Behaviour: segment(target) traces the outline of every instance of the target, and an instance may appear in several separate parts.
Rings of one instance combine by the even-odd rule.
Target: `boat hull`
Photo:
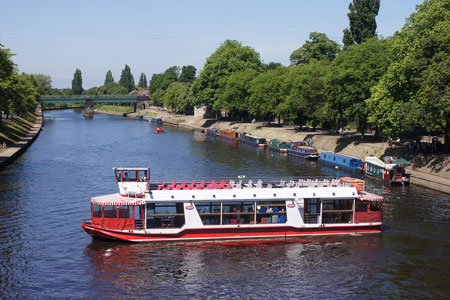
[[[291,149],[288,151],[289,155],[291,155],[303,158],[305,159],[316,160],[320,157],[319,156],[318,154],[306,153],[302,153],[298,151],[292,150]]]
[[[143,231],[130,231],[110,230],[98,227],[94,225],[83,223],[81,226],[86,232],[94,238],[133,242],[152,242],[171,241],[208,240],[241,239],[283,238],[313,235],[328,235],[343,234],[366,233],[372,233],[381,232],[381,223],[366,225],[359,225],[355,224],[347,225],[332,225],[312,227],[303,227],[299,228],[290,226],[244,227],[235,226],[226,228],[210,228],[188,229],[181,230],[176,233],[147,233]]]

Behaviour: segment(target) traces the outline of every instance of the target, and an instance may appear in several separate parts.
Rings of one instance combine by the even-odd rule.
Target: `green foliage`
[[[86,95],[96,95],[98,90],[98,87],[93,87],[89,89],[84,91],[83,94]]]
[[[282,103],[285,114],[285,121],[302,125],[310,121],[314,128],[320,123],[326,120],[326,113],[325,108],[327,101],[327,95],[325,89],[325,79],[331,68],[331,63],[327,60],[318,61],[314,60],[307,64],[302,64],[290,69],[288,77],[290,82],[290,92],[285,101]]]
[[[75,95],[81,95],[83,91],[82,84],[82,77],[81,70],[77,69],[76,70],[74,74],[74,77],[72,81],[72,90]]]
[[[196,69],[194,66],[190,65],[186,66],[183,66],[181,70],[181,73],[179,77],[179,81],[182,82],[189,83],[193,83],[196,77]]]
[[[95,93],[97,95],[126,95],[128,92],[127,88],[118,83],[114,82],[110,82],[104,85],[105,86],[98,87]]]
[[[289,70],[287,67],[277,67],[279,68],[262,73],[254,79],[252,80],[249,90],[251,94],[249,101],[249,113],[256,116],[263,117],[273,115],[278,116],[278,120],[287,113],[286,106],[282,104],[285,100],[290,90],[289,82],[288,78]]]
[[[373,125],[383,129],[383,133],[388,136],[395,137],[403,130],[418,127],[425,127],[431,129],[441,129],[445,134],[446,144],[450,143],[450,118],[448,100],[448,91],[449,77],[448,68],[450,53],[450,22],[450,0],[429,0],[418,6],[417,12],[412,14],[403,28],[394,38],[393,45],[394,58],[392,63],[374,90],[372,96],[367,102],[372,113],[369,120]]]
[[[329,100],[327,108],[329,116],[335,120],[359,120],[361,132],[364,133],[367,127],[367,123],[368,111],[365,100],[371,97],[371,88],[377,84],[379,80],[384,74],[389,66],[392,59],[390,51],[390,40],[379,40],[375,37],[359,45],[353,45],[348,47],[346,51],[340,54],[333,63],[333,67],[326,80],[326,89],[328,94]]]
[[[350,12],[347,14],[349,19],[350,29],[344,29],[344,35],[343,42],[345,48],[356,43],[356,44],[360,44],[365,41],[365,40],[375,36],[376,32],[377,25],[375,19],[378,14],[379,9],[380,5],[380,0],[353,0],[353,3],[349,3],[349,8]]]
[[[295,66],[301,64],[308,64],[312,59],[321,60],[325,59],[330,61],[334,59],[338,53],[340,49],[339,44],[329,39],[326,34],[322,33],[315,32],[311,32],[309,36],[309,40],[304,42],[303,46],[293,52],[290,57],[291,65]]]
[[[218,97],[213,106],[213,110],[226,110],[232,114],[232,117],[241,116],[249,109],[250,91],[249,91],[252,80],[258,75],[258,71],[253,69],[248,69],[235,72],[229,76],[221,78],[220,87],[218,93]]]
[[[152,99],[155,105],[163,105],[163,97],[166,90],[167,90],[171,83],[177,82],[179,77],[179,67],[173,66],[169,68],[163,73],[157,74],[153,74],[151,79],[149,88]]]
[[[50,95],[52,92],[52,81],[50,76],[42,74],[29,74],[25,76],[29,76],[31,81],[36,88],[39,95]]]
[[[188,94],[190,90],[190,83],[180,82],[172,82],[169,86],[166,91],[162,97],[162,100],[165,106],[177,112],[187,113],[193,113],[193,107],[189,101]]]
[[[131,73],[130,67],[127,65],[126,64],[123,70],[122,69],[121,76],[119,82],[119,84],[126,88],[127,90],[127,92],[129,92],[133,90],[135,85],[133,76]]]
[[[235,72],[241,71],[247,69],[251,69],[260,70],[262,66],[259,55],[253,48],[246,46],[242,46],[239,42],[232,40],[226,40],[211,56],[207,58],[205,65],[199,76],[194,82],[191,89],[193,103],[196,105],[212,105],[218,99],[218,90],[220,86],[219,81]]]
[[[105,81],[104,80],[104,85],[108,84],[109,83],[114,82],[114,79],[111,71],[109,69],[106,74]]]
[[[139,82],[138,86],[144,89],[147,88],[147,82],[146,75],[143,73],[141,73]]]

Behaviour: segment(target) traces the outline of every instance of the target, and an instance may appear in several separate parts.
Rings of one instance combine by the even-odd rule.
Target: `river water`
[[[220,298],[269,299],[325,298],[329,299],[392,298],[450,298],[450,195],[412,185],[408,187],[393,187],[368,179],[368,190],[385,196],[383,232],[379,234],[321,237],[268,241],[226,242],[193,242],[134,244],[94,241],[79,226],[90,214],[90,197],[117,192],[112,167],[152,167],[152,180],[231,178],[241,175],[251,178],[334,177],[359,175],[309,161],[209,138],[202,134],[185,131],[165,126],[166,133],[157,136],[149,123],[107,115],[95,115],[94,119],[84,119],[81,110],[45,111],[45,129],[31,147],[14,163],[0,173],[0,292],[1,299],[134,299],[185,298],[214,299]]]

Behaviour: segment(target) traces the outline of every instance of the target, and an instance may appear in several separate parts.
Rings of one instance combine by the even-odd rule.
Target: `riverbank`
[[[313,146],[323,151],[330,151],[363,159],[367,156],[372,155],[379,157],[386,156],[393,156],[402,157],[412,162],[412,166],[407,169],[411,175],[411,183],[416,184],[447,193],[450,193],[450,154],[440,154],[428,155],[413,153],[409,153],[402,149],[396,148],[391,148],[388,143],[367,134],[363,140],[360,135],[355,132],[350,132],[344,136],[331,134],[325,131],[313,131],[300,130],[296,127],[292,126],[269,126],[263,123],[258,122],[252,123],[238,122],[218,121],[214,119],[204,119],[200,117],[173,114],[159,107],[152,107],[138,113],[163,118],[165,124],[169,124],[174,126],[204,132],[207,128],[230,129],[241,132],[245,132],[268,139],[276,139],[287,142],[292,141],[303,141],[309,138],[313,139]],[[128,115],[135,118],[136,113]]]
[[[4,131],[9,131],[9,135],[3,138],[8,140],[7,148],[0,152],[0,171],[2,171],[7,165],[11,163],[21,155],[33,142],[37,138],[39,134],[42,129],[43,123],[42,110],[39,104],[35,111],[36,116],[33,123],[30,123],[23,120],[17,119],[17,123],[10,122],[9,126],[5,125]]]

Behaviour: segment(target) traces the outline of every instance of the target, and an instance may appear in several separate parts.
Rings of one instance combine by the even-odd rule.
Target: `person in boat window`
[[[124,179],[122,180],[127,181],[129,180],[128,174],[126,171],[124,174]]]

